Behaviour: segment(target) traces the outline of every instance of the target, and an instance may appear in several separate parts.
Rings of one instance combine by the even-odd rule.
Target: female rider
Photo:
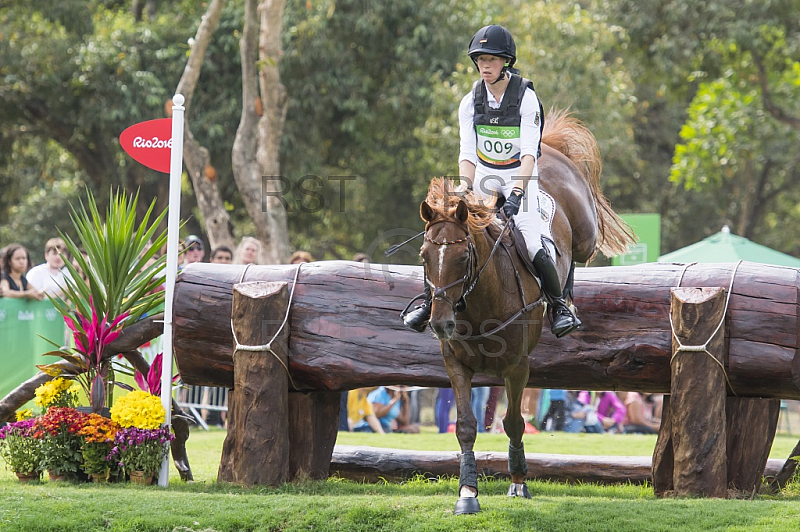
[[[541,132],[544,118],[540,102],[530,81],[510,72],[516,60],[516,47],[512,36],[503,26],[490,25],[480,29],[471,40],[468,54],[477,67],[480,77],[471,90],[461,101],[459,108],[460,142],[459,167],[460,175],[471,185],[476,196],[484,200],[498,193],[506,198],[503,210],[508,219],[512,217],[525,238],[527,250],[542,281],[542,286],[551,307],[551,331],[559,338],[571,332],[579,326],[580,322],[567,306],[551,253],[542,243],[541,217],[538,204],[538,170],[537,159],[540,155]],[[425,286],[426,298],[422,304],[404,317],[404,324],[415,330],[423,332],[430,318],[432,299],[429,286]]]

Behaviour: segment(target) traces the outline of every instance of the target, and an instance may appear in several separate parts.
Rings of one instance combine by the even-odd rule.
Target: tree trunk
[[[379,384],[404,384],[440,387],[449,385],[437,340],[430,335],[405,330],[398,315],[411,297],[422,291],[421,267],[328,261],[303,265],[292,304],[290,347],[292,378],[302,390],[338,391]],[[539,343],[530,356],[530,387],[569,389],[622,390],[669,393],[671,338],[669,319],[669,289],[682,281],[682,286],[729,286],[733,264],[697,264],[683,272],[683,265],[649,264],[629,267],[577,268],[575,292],[583,327],[567,337],[555,340],[546,326]],[[729,308],[729,355],[724,363],[734,391],[740,396],[800,399],[800,389],[794,379],[798,341],[797,269],[743,263],[737,271]],[[293,282],[297,266],[254,266],[226,265],[192,264],[182,271],[175,292],[175,352],[182,376],[193,385],[232,386],[230,315],[232,286],[244,275],[246,280]],[[499,385],[499,381],[477,374],[474,381],[480,385]]]
[[[184,159],[202,217],[202,221],[209,239],[209,248],[211,249],[224,244],[234,250],[235,246],[232,224],[217,185],[217,173],[211,162],[208,150],[197,143],[191,131],[189,118],[193,94],[196,87],[209,42],[219,21],[225,0],[213,0],[195,35],[195,41],[181,79],[175,91],[185,96]],[[170,117],[172,103],[170,99],[166,106]]]
[[[306,476],[316,480],[328,478],[332,454],[338,431],[340,399],[341,392],[311,392],[307,393],[289,393],[289,444],[290,448],[289,467],[289,479]]]
[[[718,326],[725,317],[725,290],[721,288],[674,288],[672,292],[673,356],[671,364],[671,379],[670,410],[674,459],[673,480],[675,493],[679,496],[703,496],[725,498],[727,491],[726,444],[726,384],[724,370],[721,365],[724,360],[725,328]],[[704,351],[683,351],[683,347],[706,346]]]
[[[458,452],[454,451],[418,451],[336,445],[330,465],[331,472],[343,478],[359,481],[380,482],[384,480],[403,480],[418,475],[435,478],[442,476],[457,476],[459,472]],[[582,456],[527,453],[528,478],[561,482],[620,483],[631,482],[639,485],[650,480],[651,460],[647,457],[595,456]],[[478,474],[498,478],[509,478],[507,452],[475,452]],[[776,459],[767,462],[763,475],[775,475],[781,466],[781,461]]]
[[[232,325],[239,343],[234,360],[233,414],[229,422],[228,434],[223,449],[228,454],[221,459],[219,480],[246,485],[279,485],[289,478],[289,432],[288,375],[285,368],[288,358],[288,329],[280,325],[288,307],[288,295],[285,283],[250,282],[238,284],[234,287]],[[270,344],[269,350],[258,348]]]
[[[240,42],[241,54],[243,103],[242,114],[234,143],[232,156],[234,177],[248,213],[256,228],[256,235],[262,244],[259,262],[273,264],[286,262],[289,256],[288,235],[286,224],[286,213],[278,193],[283,188],[279,179],[278,148],[282,131],[286,105],[285,90],[280,86],[277,70],[279,62],[279,43],[284,0],[267,1],[259,8],[257,0],[245,0],[244,30]],[[259,96],[259,79],[265,69],[262,85],[265,101]],[[259,20],[263,36],[259,37]],[[269,188],[279,185],[280,189]],[[259,54],[259,42],[262,48]]]

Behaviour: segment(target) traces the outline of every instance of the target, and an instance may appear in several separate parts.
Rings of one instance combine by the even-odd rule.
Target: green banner
[[[0,298],[0,358],[3,362],[3,370],[0,374],[0,398],[4,397],[17,386],[35,375],[38,371],[35,365],[55,362],[60,360],[54,357],[41,357],[42,354],[57,349],[39,335],[59,345],[64,345],[66,327],[62,317],[49,301],[32,301],[25,299]]]
[[[628,223],[635,232],[638,238],[637,243],[632,246],[629,253],[612,258],[612,265],[617,266],[625,266],[653,262],[657,262],[660,255],[661,236],[660,231],[660,214],[650,213],[633,213],[620,215],[623,220]]]

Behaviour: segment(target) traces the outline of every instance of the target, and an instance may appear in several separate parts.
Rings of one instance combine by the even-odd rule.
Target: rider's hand
[[[515,215],[518,214],[524,194],[520,189],[515,188],[509,196],[504,204],[503,209],[506,218],[510,218]]]

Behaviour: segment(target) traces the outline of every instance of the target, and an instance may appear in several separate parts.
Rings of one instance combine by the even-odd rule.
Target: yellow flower
[[[35,405],[43,410],[53,406],[74,406],[77,402],[77,389],[73,388],[73,381],[59,377],[40,385],[35,391]]]
[[[159,428],[165,419],[165,411],[161,403],[160,398],[146,392],[137,390],[131,392],[115,401],[114,405],[111,409],[111,418],[124,428],[133,427],[144,429],[154,429]]]
[[[23,409],[25,410],[21,410],[16,413],[16,421],[20,421],[33,418],[34,416],[32,409]]]

